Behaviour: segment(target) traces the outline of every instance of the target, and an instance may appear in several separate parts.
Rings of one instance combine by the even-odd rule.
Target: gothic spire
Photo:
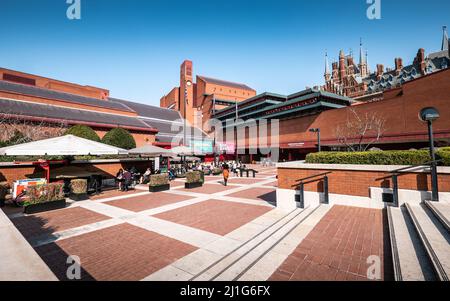
[[[365,63],[367,67],[367,73],[370,74],[370,70],[368,60],[368,51],[366,48],[365,55]]]
[[[360,40],[360,57],[359,61],[360,65],[364,65],[362,64],[366,63],[364,57],[363,50],[362,37]]]
[[[447,30],[447,26],[443,26],[443,37],[441,50],[443,51],[445,50],[449,50],[449,42]]]
[[[330,75],[331,73],[330,74],[329,64],[327,50],[325,53],[325,75]]]

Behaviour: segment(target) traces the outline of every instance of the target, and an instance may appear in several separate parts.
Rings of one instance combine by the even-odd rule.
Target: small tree
[[[349,108],[350,113],[347,117],[347,122],[337,126],[335,132],[336,137],[340,144],[344,145],[349,150],[355,152],[367,151],[372,144],[378,142],[386,130],[385,128],[386,120],[378,115],[376,112],[367,112],[363,114],[359,114],[354,108]]]
[[[9,144],[9,145],[57,137],[62,135],[67,130],[67,126],[64,120],[50,123],[43,120],[35,120],[31,121],[15,114],[10,114],[6,112],[2,112],[0,115],[0,137],[1,145]]]
[[[131,134],[126,130],[122,128],[115,128],[111,130],[102,138],[102,142],[106,144],[114,146],[125,149],[131,149],[136,147],[136,143],[135,140]]]
[[[102,141],[98,135],[91,127],[83,125],[75,125],[68,129],[65,133],[65,135],[73,135],[82,138],[98,142]]]

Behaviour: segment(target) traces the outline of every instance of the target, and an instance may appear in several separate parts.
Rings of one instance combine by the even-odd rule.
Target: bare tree
[[[385,131],[386,120],[375,112],[358,113],[354,108],[349,108],[350,114],[348,114],[346,122],[336,127],[335,135],[340,144],[344,145],[349,151],[366,151],[373,144],[379,141]]]
[[[20,134],[19,140],[15,143],[21,143],[51,138],[63,135],[67,128],[67,123],[64,121],[52,122],[48,122],[43,119],[38,119],[31,121],[14,114],[0,113],[0,141],[9,141],[11,138],[16,137]]]

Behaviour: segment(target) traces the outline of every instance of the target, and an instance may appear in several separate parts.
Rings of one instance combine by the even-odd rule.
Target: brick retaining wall
[[[332,172],[328,175],[329,179],[329,192],[333,194],[350,195],[366,197],[370,197],[370,187],[387,188],[392,187],[391,179],[383,180],[376,180],[388,175],[385,171],[367,170],[354,170],[334,168],[314,168],[308,164],[303,164],[304,169],[299,164],[297,168],[291,167],[282,167],[283,163],[278,169],[278,187],[282,189],[287,189],[294,190],[293,185],[299,183],[295,180],[327,172]],[[418,172],[413,174],[406,174],[399,177],[398,182],[400,189],[425,191],[431,191],[431,175],[423,172]],[[440,192],[450,192],[450,173],[441,169],[439,171],[439,186]],[[320,192],[324,191],[322,182],[318,182],[305,185],[305,191]],[[393,171],[396,167],[389,169]]]

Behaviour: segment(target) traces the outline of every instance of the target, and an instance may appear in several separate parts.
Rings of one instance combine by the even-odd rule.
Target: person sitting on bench
[[[132,176],[131,172],[125,169],[124,173],[123,174],[124,183],[123,181],[122,185],[122,191],[128,191],[130,186],[132,182]]]

